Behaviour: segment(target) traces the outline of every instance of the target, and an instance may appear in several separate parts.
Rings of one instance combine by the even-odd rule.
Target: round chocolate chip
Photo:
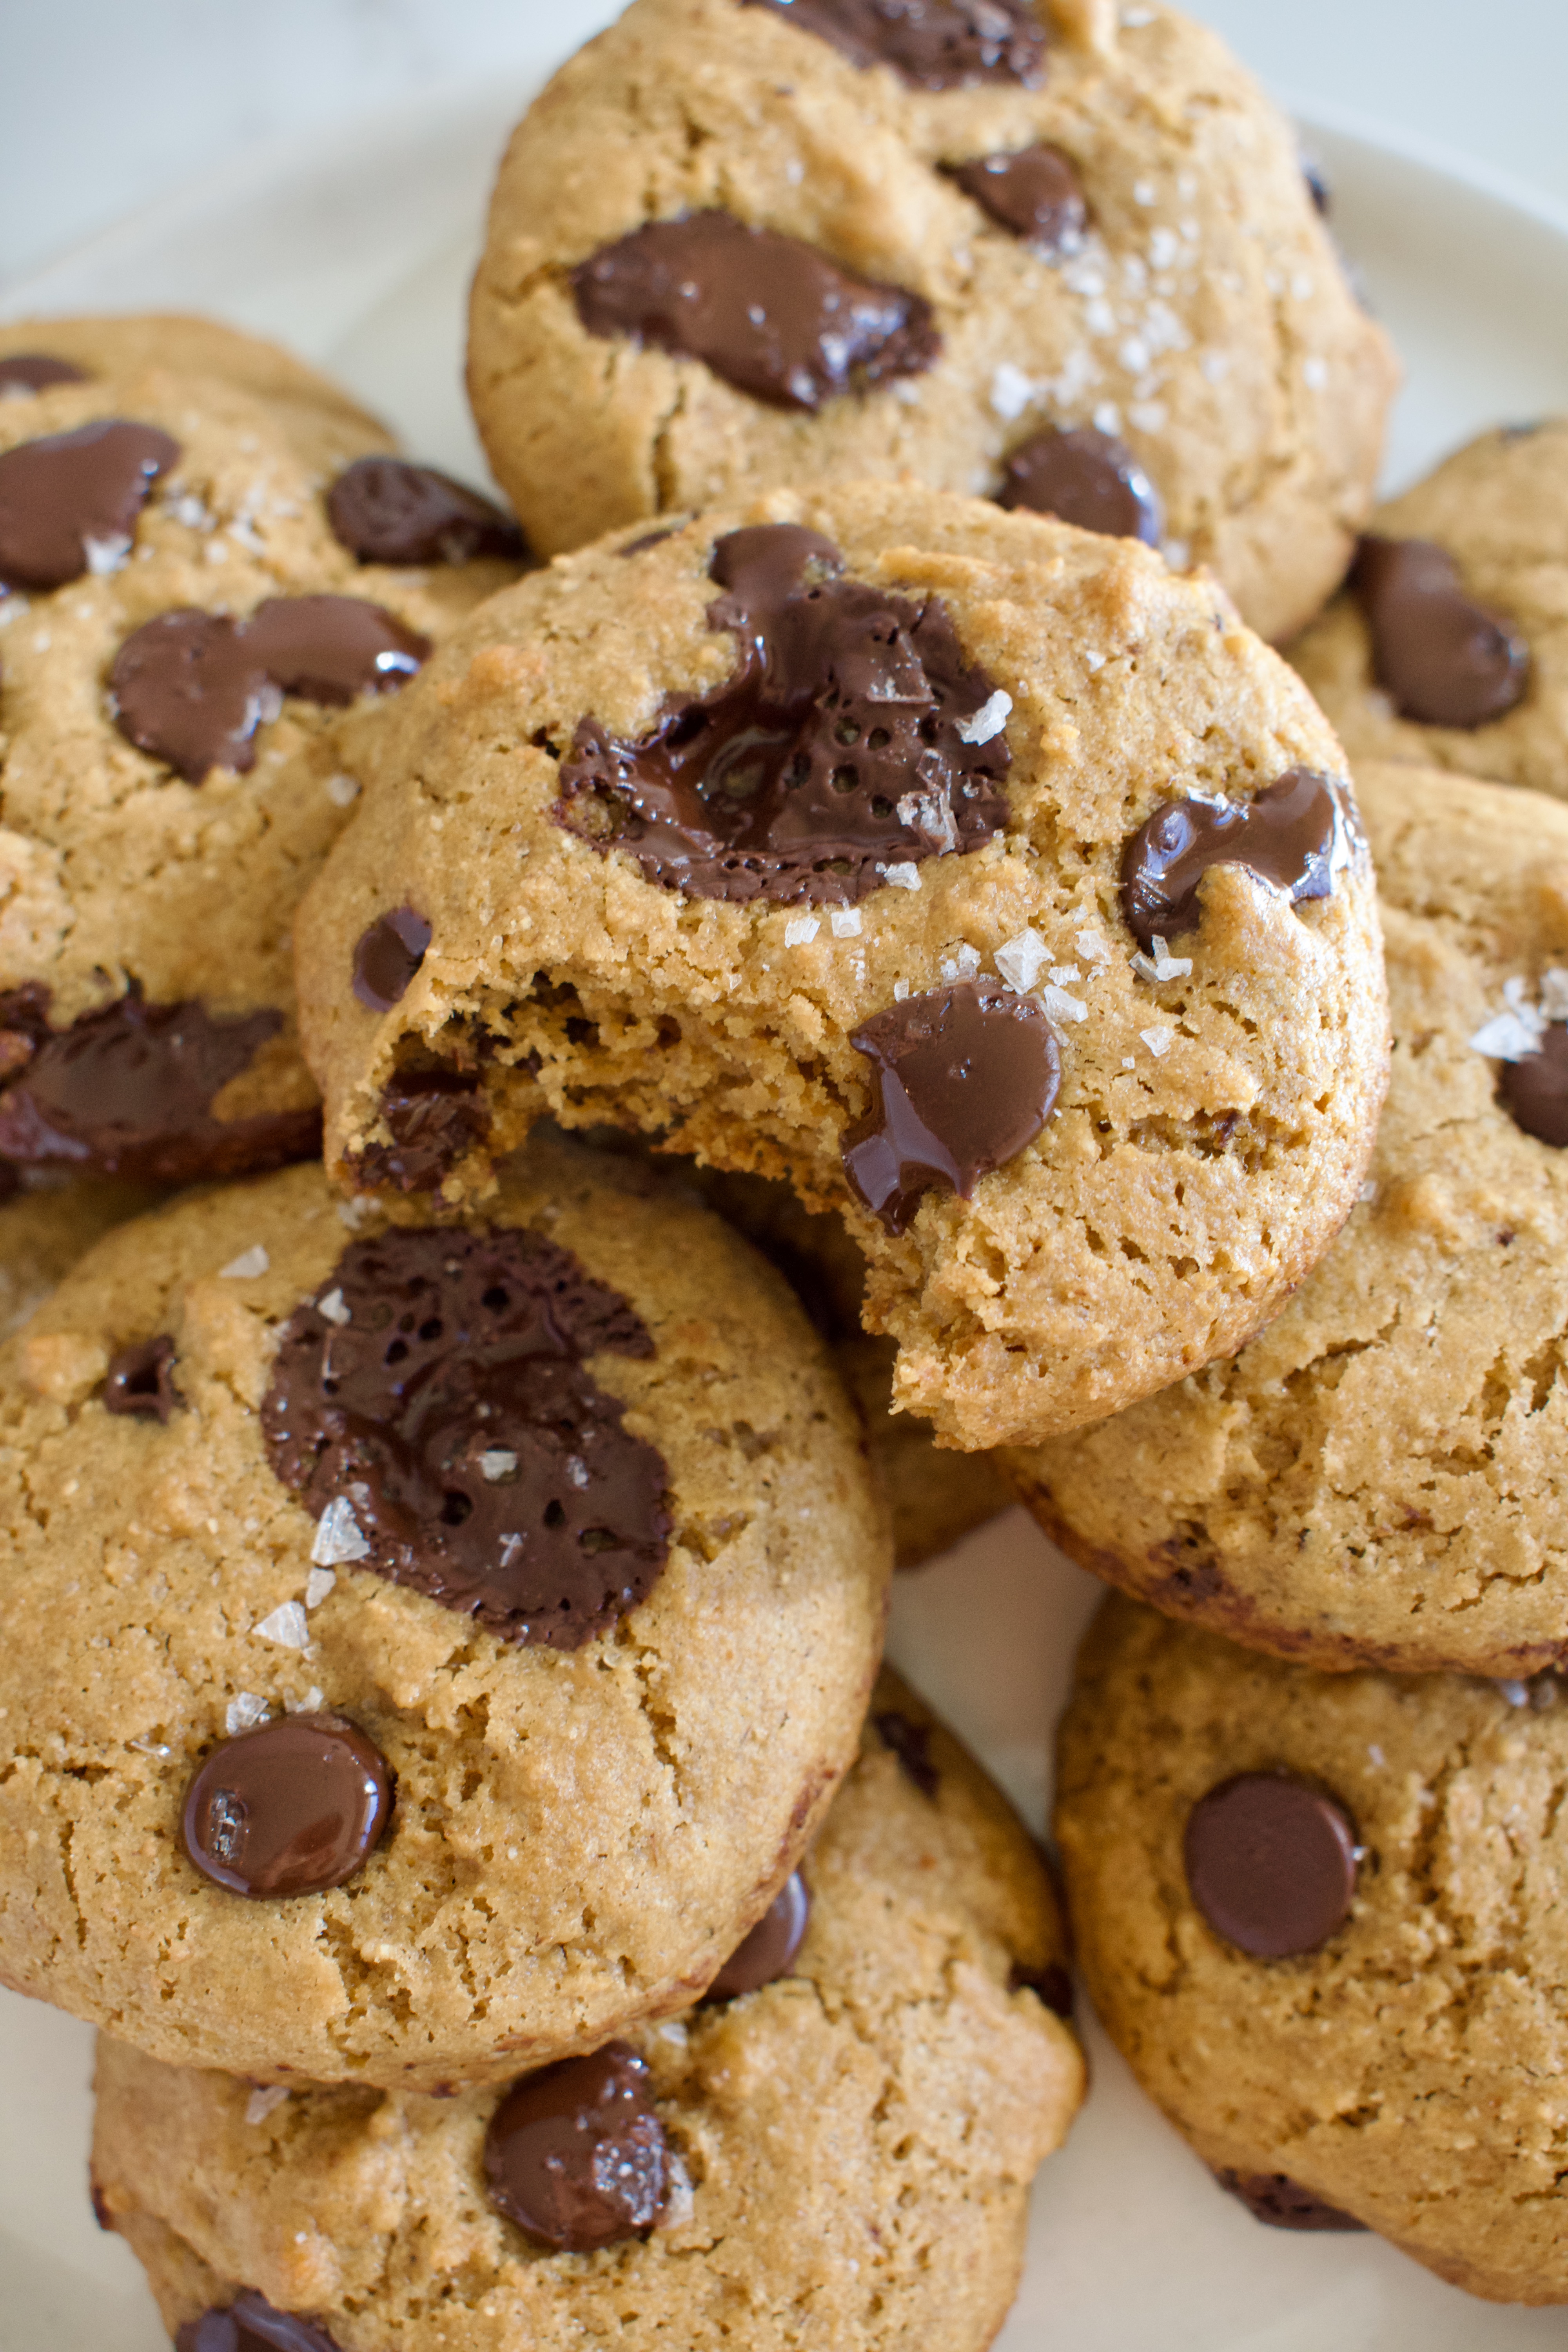
[[[362,562],[395,565],[467,562],[483,555],[521,559],[526,550],[517,524],[491,501],[437,469],[392,457],[370,456],[353,462],[337,478],[327,496],[327,514],[335,537]]]
[[[185,1851],[199,1871],[229,1892],[253,1898],[278,1898],[321,1892],[342,1884],[361,1868],[386,1830],[392,1808],[392,1774],[377,1748],[353,1724],[331,1714],[285,1717],[224,1742],[201,1766],[187,1792],[182,1822]]]
[[[55,385],[89,380],[85,372],[68,362],[42,352],[17,352],[0,357],[0,397],[29,395]]]
[[[414,909],[405,905],[375,919],[363,933],[355,948],[353,969],[353,991],[360,1003],[379,1014],[399,1003],[421,966],[431,938],[431,925]]]
[[[669,2195],[669,2158],[663,2127],[652,2105],[647,2067],[626,2044],[613,2042],[590,2056],[563,2061],[517,2082],[496,2109],[486,2134],[484,2155],[489,2198],[500,2211],[527,2232],[563,2251],[584,2252],[642,2234],[655,2224]]]
[[[710,1999],[731,1999],[763,1988],[788,1971],[803,1942],[810,1918],[810,1894],[799,1872],[793,1874],[766,1913],[728,1958],[709,1987]]]
[[[1309,1783],[1281,1772],[1243,1774],[1214,1788],[1193,1807],[1184,1835],[1184,1865],[1193,1899],[1217,1934],[1255,1958],[1283,1958],[1317,1949],[1340,1928],[1350,1913],[1356,1878],[1355,1835],[1347,1814],[1335,1800]]]
[[[1133,452],[1121,440],[1089,426],[1066,430],[1046,429],[1027,440],[1007,458],[997,503],[1008,509],[1021,509],[1050,515],[1063,521],[1102,535],[1127,536],[1157,546],[1163,534],[1163,510],[1157,495]]]
[[[165,1425],[181,1401],[170,1376],[175,1357],[174,1341],[166,1334],[127,1346],[111,1359],[102,1391],[105,1409],[112,1414],[153,1418]]]
[[[1498,1085],[1499,1098],[1521,1130],[1556,1149],[1568,1148],[1568,1027],[1555,1022],[1547,1026],[1537,1051],[1502,1067]]]
[[[245,2289],[229,2306],[211,2308],[195,2320],[183,2324],[175,2336],[175,2352],[340,2352],[335,2341],[325,2330],[298,2315],[278,2311],[259,2294]]]
[[[1503,717],[1521,700],[1529,684],[1530,653],[1527,645],[1502,619],[1467,593],[1453,555],[1435,542],[1367,536],[1361,542],[1351,579],[1371,631],[1374,674],[1403,717],[1419,723],[1470,730]]]

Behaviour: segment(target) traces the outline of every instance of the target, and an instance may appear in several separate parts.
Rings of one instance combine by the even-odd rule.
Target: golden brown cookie
[[[147,1188],[106,1179],[44,1178],[16,1189],[0,1202],[0,1338],[9,1337],[55,1288],[60,1279],[97,1240],[114,1226],[156,1204],[157,1193]]]
[[[1568,419],[1489,431],[1447,459],[1419,484],[1375,511],[1348,589],[1290,648],[1290,657],[1340,731],[1353,761],[1408,759],[1568,798]]]
[[[347,1215],[310,1167],[187,1199],[100,1242],[1,1355],[8,1638],[0,1679],[0,1974],[159,2056],[249,2074],[418,2086],[496,2078],[688,2004],[787,1878],[850,1759],[880,1644],[891,1549],[853,1409],[786,1286],[709,1212],[667,1197],[635,1169],[557,1143],[515,1163],[482,1214],[433,1228],[426,1210]]]
[[[1006,1471],[1047,1532],[1079,1562],[1156,1605],[1256,1646],[1319,1664],[1526,1675],[1568,1653],[1568,1396],[1560,1368],[1568,1316],[1568,813],[1553,802],[1415,766],[1369,763],[1357,770],[1358,791],[1379,876],[1394,1034],[1393,1079],[1366,1188],[1343,1234],[1277,1319],[1240,1352],[1089,1431],[1007,1458]]]
[[[332,740],[343,703],[395,688],[479,598],[516,576],[513,561],[363,562],[356,549],[410,471],[351,409],[309,408],[316,457],[300,455],[301,403],[257,397],[226,381],[153,371],[56,384],[0,404],[0,1156],[171,1181],[295,1159],[314,1149],[320,1111],[295,1039],[290,927],[295,902],[358,791]],[[201,321],[172,344],[205,349]]]
[[[879,1689],[861,1751],[800,1872],[810,1903],[803,1941],[754,1953],[728,1995],[504,2095],[475,2090],[446,2102],[358,2090],[258,2093],[221,2074],[163,2066],[105,2038],[100,2042],[94,2198],[144,2263],[172,2334],[206,2352],[203,2313],[262,2308],[269,2343],[343,2352],[496,2352],[525,2343],[537,2352],[613,2337],[629,2352],[670,2343],[685,2352],[864,2352],[898,2346],[982,2352],[1001,2323],[1019,2278],[1029,2178],[1065,2136],[1084,2085],[1073,2035],[1049,2009],[1065,1981],[1060,1922],[1039,1857],[992,1784],[913,1696],[889,1675]],[[572,2207],[564,2247],[540,2168],[516,2120],[521,2102],[561,2105],[608,2082],[616,2129],[570,2130],[562,2151]]]
[[[492,465],[539,547],[555,552],[636,520],[731,504],[773,484],[909,476],[1163,543],[1173,563],[1208,565],[1267,637],[1300,629],[1339,583],[1372,499],[1395,366],[1385,337],[1355,303],[1302,173],[1291,130],[1215,37],[1172,10],[1003,5],[878,10],[859,0],[640,0],[559,72],[518,128],[502,165],[472,301],[468,370],[471,401]]]
[[[1056,1822],[1078,1954],[1100,2018],[1143,2086],[1209,2166],[1263,2220],[1295,2228],[1372,2228],[1468,2293],[1507,2303],[1568,2303],[1561,2083],[1568,2065],[1562,1952],[1568,1860],[1561,1793],[1568,1765],[1568,1691],[1551,1675],[1527,1685],[1450,1675],[1400,1678],[1371,1670],[1328,1675],[1258,1655],[1113,1596],[1090,1628],[1059,1739]]]
[[[1177,579],[1143,548],[912,486],[870,485],[769,499],[647,543],[606,541],[492,600],[375,720],[375,786],[303,905],[297,928],[303,1038],[326,1099],[328,1164],[361,1185],[481,1194],[489,1163],[539,1117],[640,1127],[670,1150],[790,1181],[808,1207],[841,1210],[869,1268],[865,1319],[900,1342],[893,1396],[966,1451],[1090,1422],[1242,1343],[1310,1266],[1355,1199],[1384,1081],[1385,1019],[1373,885],[1335,740],[1288,668],[1243,627],[1213,585]]]

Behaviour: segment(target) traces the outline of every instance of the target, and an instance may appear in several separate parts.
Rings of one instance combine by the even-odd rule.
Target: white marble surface
[[[542,22],[563,55],[615,13],[615,0],[0,0],[0,284],[252,144],[352,117],[438,87],[513,76],[524,53],[537,54]],[[1276,89],[1311,106],[1352,110],[1398,131],[1443,142],[1568,203],[1568,0],[1492,0],[1481,14],[1464,0],[1195,0],[1195,5]]]

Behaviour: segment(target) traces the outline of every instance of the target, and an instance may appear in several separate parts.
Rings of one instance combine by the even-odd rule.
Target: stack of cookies
[[[1568,2133],[1557,1661],[1568,1642],[1557,1501],[1568,1476],[1568,825],[1563,792],[1568,432],[1496,435],[1374,514],[1392,354],[1352,293],[1288,129],[1212,37],[1164,7],[1032,0],[637,0],[530,110],[501,164],[469,334],[473,413],[515,515],[398,451],[343,392],[272,347],[192,319],[40,320],[0,331],[0,1117],[5,1655],[0,1663],[0,1976],[101,2028],[94,2202],[141,2258],[180,2352],[520,2352],[598,2341],[771,2352],[984,2352],[1017,2284],[1028,2185],[1083,2097],[1062,1918],[1040,1853],[971,1758],[879,1661],[890,1578],[1019,1494],[1068,1552],[1112,1583],[1066,1723],[1058,1829],[1089,1987],[1135,2071],[1226,2187],[1292,2228],[1373,2227],[1480,2294],[1568,2301],[1557,2218]]]

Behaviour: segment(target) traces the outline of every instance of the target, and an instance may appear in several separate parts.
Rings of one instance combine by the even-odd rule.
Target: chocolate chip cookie
[[[908,476],[1163,545],[1173,563],[1213,569],[1261,634],[1278,639],[1304,625],[1340,581],[1372,499],[1394,367],[1387,340],[1352,299],[1286,124],[1215,37],[1173,11],[948,0],[913,9],[837,0],[640,0],[563,68],[518,128],[502,165],[470,310],[469,394],[492,465],[538,546],[552,553],[631,521],[730,503],[772,484]]]
[[[1568,798],[1568,419],[1487,432],[1372,517],[1346,591],[1291,647],[1289,656],[1340,731],[1353,759],[1409,759]]]
[[[1279,1317],[1242,1351],[1089,1432],[1006,1459],[1019,1493],[1072,1558],[1163,1609],[1211,1624],[1239,1641],[1320,1664],[1526,1675],[1568,1654],[1568,1554],[1562,1528],[1568,1485],[1568,1396],[1559,1362],[1568,1326],[1568,815],[1556,802],[1410,765],[1363,763],[1356,782],[1380,880],[1394,1037],[1393,1078],[1367,1184],[1344,1232]]]
[[[678,2021],[637,2029],[595,2054],[443,2102],[354,2089],[258,2092],[221,2074],[162,2065],[104,2038],[100,2044],[94,2174],[99,2211],[132,2242],[184,2352],[444,2346],[464,2352],[525,2343],[541,2352],[612,2337],[632,2352],[669,2343],[687,2352],[851,2352],[917,2345],[981,2352],[1002,2321],[1020,2273],[1028,2179],[1064,2136],[1083,2091],[1080,2054],[1058,2014],[1066,1982],[1056,1909],[1039,1858],[993,1786],[914,1697],[890,1678],[879,1689],[860,1751],[765,1945],[745,1947],[708,2000]]]
[[[0,1801],[0,1975],[163,2058],[249,2074],[432,2088],[556,2060],[690,2001],[780,1890],[851,1759],[881,1639],[891,1548],[854,1412],[786,1286],[715,1217],[626,1167],[560,1143],[514,1163],[481,1214],[437,1224],[412,1202],[387,1217],[345,1213],[311,1167],[189,1198],[100,1242],[0,1356],[7,1545]]]
[[[1057,1823],[1079,1956],[1100,2015],[1141,2082],[1220,2179],[1264,2221],[1292,2229],[1373,2229],[1468,2293],[1510,2303],[1568,2303],[1562,2080],[1568,2066],[1561,1923],[1568,1894],[1568,1852],[1560,1796],[1568,1760],[1568,1690],[1550,1674],[1523,1684],[1451,1675],[1403,1678],[1371,1670],[1326,1675],[1246,1652],[1113,1596],[1087,1636],[1059,1740]]]
[[[913,486],[861,485],[768,499],[658,538],[605,541],[493,599],[376,719],[376,784],[300,910],[301,1034],[327,1100],[329,1163],[363,1189],[481,1196],[490,1162],[539,1117],[637,1127],[675,1152],[790,1181],[808,1208],[842,1210],[869,1266],[865,1319],[900,1342],[893,1397],[966,1451],[1090,1422],[1242,1343],[1309,1268],[1355,1200],[1384,1081],[1385,1016],[1373,887],[1337,743],[1299,684],[1210,584],[1175,578],[1148,549]]]
[[[0,781],[5,806],[0,845],[0,1158],[168,1181],[278,1164],[315,1149],[320,1108],[296,1043],[289,930],[295,902],[359,790],[331,740],[342,705],[399,688],[460,615],[516,574],[516,530],[490,509],[489,541],[475,540],[471,494],[389,454],[384,433],[298,396],[259,399],[216,378],[150,373],[55,382],[0,404]],[[447,514],[446,533],[428,528],[431,499]]]

